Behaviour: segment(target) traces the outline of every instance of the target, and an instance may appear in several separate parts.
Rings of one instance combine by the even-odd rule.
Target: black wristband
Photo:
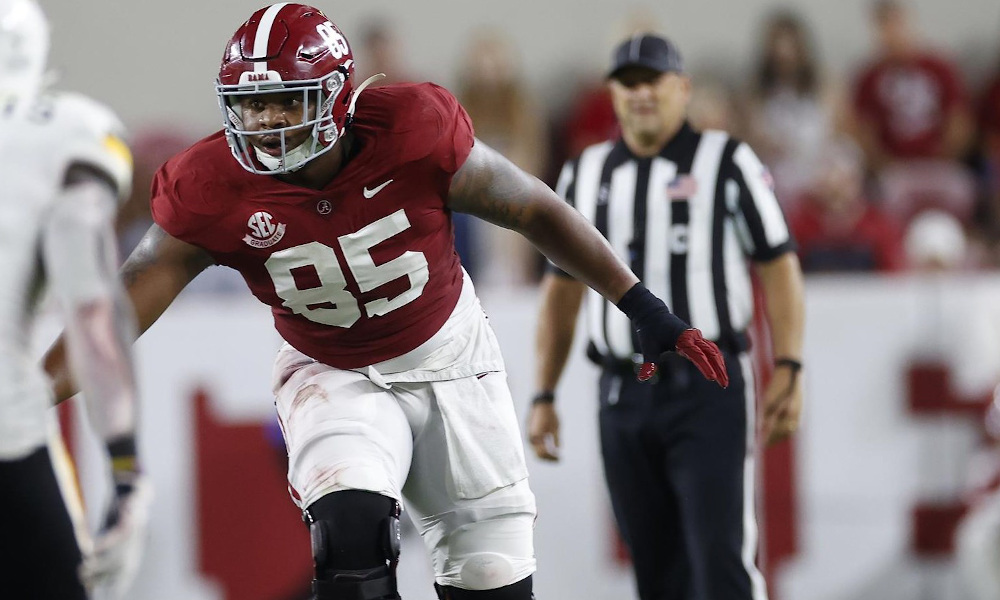
[[[651,308],[658,308],[659,305],[666,306],[657,298],[640,282],[631,287],[616,304],[619,309],[631,319],[637,319],[639,313],[648,312]]]
[[[108,452],[112,458],[123,457],[134,457],[137,453],[135,436],[122,436],[108,441],[107,446]]]
[[[545,404],[549,405],[554,404],[555,397],[554,392],[550,391],[546,391],[544,392],[540,392],[533,397],[531,401],[531,405],[534,406]]]
[[[123,436],[107,442],[106,446],[111,460],[112,472],[116,474],[125,473],[134,473],[139,470],[137,458],[137,446],[135,436]]]
[[[787,357],[779,357],[774,360],[774,367],[789,367],[793,373],[797,373],[802,370],[803,366],[801,361]]]
[[[670,312],[665,303],[651,292],[641,283],[637,283],[625,293],[616,305],[634,324],[640,331],[645,329],[653,322],[659,324],[657,330],[669,337],[668,346],[663,350],[674,350],[679,336],[690,326]],[[667,331],[662,330],[665,326]]]

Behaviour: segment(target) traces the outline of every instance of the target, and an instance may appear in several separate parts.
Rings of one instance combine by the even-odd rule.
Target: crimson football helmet
[[[257,11],[239,28],[229,42],[223,57],[216,88],[223,116],[226,136],[234,156],[246,170],[259,174],[278,174],[297,170],[311,160],[333,148],[347,126],[354,109],[354,59],[345,36],[319,9],[301,4],[277,3]],[[290,91],[301,92],[304,111],[302,124],[276,129],[249,131],[243,122],[240,101],[248,96]],[[257,149],[250,142],[253,136],[279,135],[281,147],[281,157],[272,156]],[[305,128],[311,129],[311,135],[294,149],[287,146],[287,135]]]

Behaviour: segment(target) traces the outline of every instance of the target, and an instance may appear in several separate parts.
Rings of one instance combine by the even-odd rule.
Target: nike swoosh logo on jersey
[[[392,178],[379,185],[374,188],[370,189],[366,187],[363,188],[363,194],[366,199],[370,199],[373,197],[388,185],[394,181]]]

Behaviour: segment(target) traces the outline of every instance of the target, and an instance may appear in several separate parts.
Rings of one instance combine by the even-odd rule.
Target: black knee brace
[[[499,588],[487,590],[467,590],[449,586],[434,585],[439,600],[535,600],[532,591],[532,575],[528,577],[512,584]]]
[[[304,511],[303,518],[309,524],[315,568],[313,591],[315,600],[399,600],[395,575],[400,550],[399,505],[394,499],[371,492],[349,490],[327,494]]]

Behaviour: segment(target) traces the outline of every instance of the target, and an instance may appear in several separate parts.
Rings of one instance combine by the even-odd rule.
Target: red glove
[[[676,343],[676,352],[693,363],[707,380],[718,382],[723,388],[728,387],[729,379],[723,356],[717,346],[712,342],[704,338],[700,330],[692,328],[682,332]],[[640,368],[637,376],[640,381],[645,381],[651,378],[657,369],[656,362],[645,362]]]

